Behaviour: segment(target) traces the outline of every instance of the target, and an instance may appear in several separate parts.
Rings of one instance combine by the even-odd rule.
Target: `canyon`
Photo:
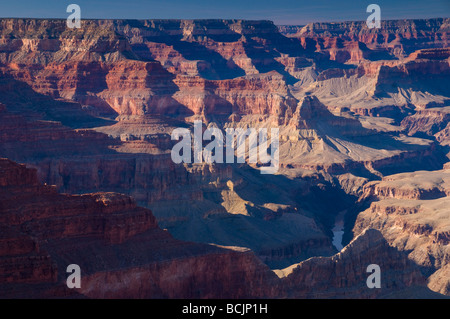
[[[368,30],[364,23],[313,23],[306,26],[276,26],[270,21],[222,20],[83,20],[81,29],[68,29],[63,19],[0,19],[0,158],[0,225],[1,231],[0,297],[137,298],[343,298],[435,297],[449,295],[449,229],[447,177],[449,166],[450,50],[448,46],[449,18],[384,21],[380,30]],[[190,163],[175,164],[171,158],[171,132],[178,127],[192,130],[195,120],[202,120],[204,128],[279,128],[279,171],[272,175],[260,175],[261,163]],[[65,266],[76,262],[86,274],[80,291],[65,288]],[[368,264],[379,264],[383,275],[383,289],[369,289],[366,284]],[[332,241],[336,219],[343,223],[342,249]]]
[[[54,186],[42,185],[37,181],[36,169],[30,169],[6,159],[0,159],[0,170],[2,174],[0,181],[2,213],[0,223],[2,230],[0,264],[0,297],[5,298],[242,298],[287,298],[336,297],[375,297],[414,288],[422,294],[432,296],[432,292],[423,287],[425,279],[417,267],[404,255],[389,246],[379,231],[372,229],[363,231],[342,251],[331,257],[315,257],[287,268],[273,271],[248,249],[240,247],[227,247],[180,241],[175,239],[166,231],[159,228],[150,210],[138,207],[131,197],[115,193],[97,193],[81,195],[58,194]],[[376,262],[386,269],[394,269],[384,276],[383,289],[376,291],[365,288],[365,263]],[[65,284],[66,266],[75,263],[83,270],[81,289],[70,290]],[[304,280],[313,274],[313,280]],[[323,279],[328,277],[333,278],[330,282]]]

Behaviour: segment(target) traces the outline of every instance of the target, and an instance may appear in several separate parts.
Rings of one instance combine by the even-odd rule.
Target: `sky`
[[[0,0],[0,17],[62,18],[67,18],[71,13],[66,13],[66,9],[69,4],[78,4],[81,8],[81,19],[95,18],[104,19],[235,19],[270,20],[278,24],[285,24],[302,25],[311,22],[320,22],[327,21],[331,22],[360,20],[366,20],[369,15],[366,11],[368,5],[373,3],[381,6],[381,20],[416,18],[450,17],[450,0],[348,0],[242,0],[230,0],[224,1],[208,0],[70,0]]]

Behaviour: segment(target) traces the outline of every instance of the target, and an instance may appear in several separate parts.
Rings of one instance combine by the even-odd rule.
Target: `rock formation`
[[[370,201],[370,207],[358,215],[353,232],[358,235],[363,229],[368,227],[380,230],[390,245],[408,253],[408,257],[421,267],[423,272],[428,277],[428,285],[432,290],[449,295],[450,281],[445,277],[450,254],[450,215],[448,198],[450,193],[449,184],[450,171],[446,170],[439,171],[421,171],[387,176],[381,181],[367,183],[364,188],[364,193],[361,200]]]
[[[450,30],[449,18],[437,18],[435,19],[395,20],[382,20],[380,29],[369,29],[364,21],[343,22],[335,23],[311,23],[305,26],[279,27],[280,32],[290,37],[301,39],[304,46],[313,47],[328,53],[333,60],[338,60],[342,62],[366,58],[384,60],[395,57],[404,57],[419,49],[438,48],[448,48],[448,40],[447,35]]]
[[[381,233],[373,229],[366,229],[360,234],[340,252],[331,257],[314,257],[284,269],[275,271],[282,280],[283,284],[287,286],[288,298],[374,298],[389,294],[396,290],[403,290],[407,288],[415,287],[418,298],[423,292],[423,278],[416,266],[401,253],[388,245]],[[370,264],[380,266],[381,288],[368,288],[367,279],[371,272],[367,270]],[[341,289],[345,287],[351,287],[351,289]]]
[[[244,249],[231,250],[214,246],[177,241],[166,231],[160,230],[150,210],[138,207],[130,197],[113,193],[101,193],[82,195],[72,195],[58,194],[53,186],[41,185],[37,182],[36,171],[5,159],[0,159],[1,214],[0,297],[76,297],[85,296],[91,298],[210,298],[255,296],[268,294],[258,289],[271,289],[270,284],[263,286],[264,281],[270,283],[271,273],[253,254]],[[78,264],[82,271],[82,289],[69,290],[65,285],[66,269],[69,264]]]
[[[1,217],[0,296],[8,298],[83,298],[295,298],[360,297],[371,298],[378,297],[415,288],[420,296],[430,295],[423,286],[424,279],[417,267],[401,253],[387,244],[380,232],[372,229],[366,230],[341,252],[332,257],[315,257],[286,269],[273,272],[247,249],[236,247],[223,247],[185,242],[174,239],[168,232],[159,228],[150,210],[138,207],[130,197],[114,193],[101,193],[81,195],[58,194],[53,186],[41,185],[37,182],[36,171],[6,159],[0,159]],[[384,271],[382,289],[369,289],[366,284],[366,265],[377,263]],[[77,264],[82,269],[81,288],[70,289],[65,285],[67,265]]]
[[[448,295],[446,246],[445,201],[448,192],[438,178],[448,170],[450,128],[448,123],[450,60],[448,45],[449,18],[384,21],[380,30],[367,30],[364,22],[318,23],[301,26],[275,26],[271,21],[213,20],[83,20],[81,29],[66,29],[66,20],[44,19],[0,19],[0,156],[35,168],[35,174],[4,159],[0,185],[8,189],[3,198],[0,241],[6,243],[0,279],[11,282],[2,292],[14,291],[16,296],[25,296],[30,285],[37,284],[44,295],[103,297],[357,297],[381,297],[419,285],[418,296],[426,279],[431,290]],[[261,163],[193,164],[176,164],[171,160],[172,130],[183,127],[193,130],[193,121],[202,120],[205,128],[279,128],[280,169],[273,175],[259,174]],[[367,291],[362,280],[371,255],[380,257],[380,266],[394,269],[387,277],[389,291]],[[75,257],[86,272],[86,289],[76,294],[63,288],[64,266]],[[345,244],[355,239],[349,247],[339,253],[333,245],[333,227],[340,215],[345,215]],[[161,278],[150,286],[136,284],[128,295],[121,284],[138,278]],[[191,270],[185,276],[179,273],[180,285],[172,283],[170,275],[179,269]],[[225,275],[222,289],[210,282],[218,274]],[[269,269],[284,269],[295,263],[297,271],[279,270],[280,279]],[[297,286],[303,280],[311,280],[312,291]],[[353,269],[354,277],[342,279],[344,269]],[[210,271],[210,259],[223,266]],[[314,268],[320,269],[316,277],[305,274]],[[201,290],[189,290],[193,282],[199,282]],[[149,254],[142,253],[144,244],[152,248]],[[241,247],[232,250],[209,245]],[[156,221],[177,239],[158,228]],[[24,214],[17,214],[18,199]],[[353,255],[366,252],[359,260]],[[419,179],[416,186],[408,180]]]

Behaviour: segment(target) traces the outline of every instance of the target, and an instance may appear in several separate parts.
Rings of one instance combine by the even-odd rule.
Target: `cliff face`
[[[330,95],[341,95],[342,85],[365,85],[367,92],[393,91],[391,85],[399,86],[397,82],[390,80],[394,74],[404,78],[417,71],[420,76],[448,72],[448,21],[444,19],[385,21],[379,31],[367,29],[364,22],[310,24],[300,29],[296,36],[284,37],[270,21],[216,20],[142,20],[138,21],[108,20],[84,20],[82,29],[66,29],[64,20],[3,19],[0,22],[1,37],[0,56],[1,70],[15,79],[26,83],[37,92],[57,98],[61,97],[79,102],[92,112],[111,115],[117,114],[136,115],[148,114],[177,115],[207,114],[229,116],[233,113],[246,114],[284,114],[285,110],[295,108],[296,100],[287,84],[308,85],[318,80],[318,85],[327,79],[338,78],[345,83],[326,83]],[[393,103],[402,105],[426,103],[428,99],[417,92],[422,90],[413,86],[414,94],[401,92],[400,97],[376,106],[386,107]],[[321,100],[331,98],[319,90],[314,90]],[[371,109],[370,104],[380,104],[375,101],[365,104],[363,109]],[[356,79],[351,81],[342,79],[354,74]],[[358,104],[354,96],[348,104]],[[350,64],[362,63],[357,69]],[[370,81],[378,77],[374,87]],[[384,83],[390,88],[380,88]],[[347,66],[339,65],[347,61]],[[443,89],[443,96],[448,97]]]
[[[358,215],[353,232],[358,234],[367,227],[379,229],[388,242],[399,250],[408,252],[408,257],[422,267],[422,271],[428,277],[428,286],[435,291],[449,295],[449,282],[442,276],[446,271],[449,260],[449,249],[450,237],[449,228],[448,195],[450,194],[448,185],[450,173],[446,170],[429,172],[424,171],[394,175],[386,177],[381,181],[368,183],[364,188],[363,198],[371,203],[369,208]]]
[[[414,264],[394,248],[390,247],[379,231],[372,229],[366,229],[360,234],[339,253],[331,257],[315,257],[281,270],[276,271],[287,291],[290,298],[374,298],[389,294],[396,290],[403,290],[407,287],[414,287],[420,296],[420,286],[424,284],[424,279]],[[368,266],[374,264],[380,266],[381,285],[380,289],[369,289],[366,281],[371,272],[367,272]],[[304,285],[305,281],[312,285]]]
[[[10,298],[40,298],[44,297],[75,298],[293,298],[361,297],[370,298],[384,296],[410,288],[420,289],[415,293],[427,295],[423,286],[424,280],[417,268],[400,252],[389,246],[377,230],[366,230],[341,252],[331,257],[312,258],[297,265],[273,272],[247,249],[236,247],[223,247],[185,242],[173,239],[169,233],[160,229],[150,211],[136,206],[131,198],[120,194],[104,193],[81,195],[59,195],[52,186],[38,184],[35,171],[5,159],[0,159],[0,170],[2,174],[0,204],[2,218],[0,222],[2,249],[0,253],[0,296]],[[382,268],[382,289],[369,289],[366,284],[366,267],[374,262]],[[65,285],[66,269],[69,264],[78,264],[81,269],[81,288],[70,290]]]
[[[280,31],[290,37],[300,38],[304,42],[326,52],[336,59],[336,52],[339,52],[344,59],[366,57],[370,56],[377,59],[385,59],[390,56],[403,57],[419,49],[432,47],[441,48],[448,47],[448,32],[450,31],[448,18],[436,18],[438,19],[406,20],[382,20],[380,29],[369,29],[366,25],[366,21],[330,23],[311,23],[305,26],[299,26],[295,28],[280,28]],[[366,54],[373,50],[370,55]]]
[[[90,298],[236,298],[269,294],[274,276],[252,253],[244,249],[233,250],[212,246],[183,242],[173,239],[168,232],[159,228],[150,210],[138,207],[130,197],[113,193],[100,193],[84,195],[59,195],[54,187],[38,184],[35,171],[5,159],[0,159],[1,182],[0,210],[1,214],[0,296],[9,298],[16,297],[75,297],[83,295]],[[65,287],[66,267],[73,263],[78,264],[82,271],[82,288],[73,292]]]
[[[150,125],[139,126],[140,120],[124,120],[112,127],[103,128],[120,140],[109,138],[103,134],[84,129],[72,130],[57,123],[46,121],[35,121],[4,111],[0,116],[2,131],[0,148],[3,154],[17,160],[26,161],[36,169],[40,180],[57,187],[61,191],[72,193],[94,192],[99,190],[125,193],[133,197],[140,204],[152,208],[163,227],[168,228],[179,238],[204,242],[213,242],[225,245],[241,245],[251,248],[266,261],[287,262],[282,260],[306,258],[318,253],[329,255],[334,251],[328,238],[312,219],[301,215],[292,216],[295,204],[286,191],[282,203],[277,202],[281,189],[280,185],[276,190],[264,184],[264,180],[246,190],[247,183],[243,184],[241,174],[228,165],[215,165],[201,164],[190,167],[174,164],[166,150],[173,145],[169,134],[173,126],[162,125],[149,118],[141,120]],[[215,232],[199,233],[185,232],[189,223],[194,227],[215,229]],[[239,232],[229,222],[249,224],[243,241]],[[128,126],[132,127],[134,136],[120,132],[128,130]],[[240,212],[235,209],[239,206],[245,207],[251,203],[251,207]],[[228,183],[235,183],[236,187],[231,191]],[[165,138],[167,145],[161,142],[161,137]],[[279,234],[274,228],[283,230]],[[222,235],[224,231],[229,232],[227,236]],[[271,219],[270,215],[281,217]],[[187,207],[196,207],[193,211]]]
[[[41,186],[37,181],[36,172],[3,159],[2,168],[7,178],[1,182],[5,190],[2,199],[2,211],[0,223],[17,228],[21,231],[32,234],[35,239],[42,240],[69,237],[75,237],[81,234],[88,236],[101,236],[106,242],[115,243],[120,243],[131,237],[148,229],[157,227],[156,221],[149,210],[138,208],[132,199],[123,195],[111,193],[100,193],[87,196],[79,195],[59,195],[54,187],[45,185]],[[27,179],[21,179],[25,175]]]
[[[449,121],[450,107],[446,106],[444,107],[433,107],[422,110],[410,116],[404,118],[401,124],[406,130],[409,135],[414,135],[425,134],[434,137],[439,143],[445,147],[450,145],[450,126]]]
[[[123,21],[83,21],[84,25],[81,30],[66,30],[64,20],[12,20],[2,19],[0,26],[3,35],[0,59],[4,70],[18,80],[26,82],[35,91],[58,98],[71,99],[92,107],[98,112],[137,115],[141,114],[200,113],[204,111],[213,114],[224,112],[229,115],[234,111],[248,112],[245,108],[251,105],[259,112],[273,108],[279,108],[292,101],[285,102],[283,95],[288,95],[286,86],[279,74],[252,77],[231,81],[227,81],[246,74],[252,75],[260,73],[256,66],[260,65],[268,70],[281,70],[285,67],[275,60],[274,52],[264,57],[265,52],[255,48],[262,41],[268,39],[273,42],[281,39],[290,42],[281,36],[271,22],[221,21],[138,21],[130,23]],[[240,93],[230,95],[230,90]],[[268,48],[271,43],[263,43]],[[182,92],[194,90],[188,94]]]

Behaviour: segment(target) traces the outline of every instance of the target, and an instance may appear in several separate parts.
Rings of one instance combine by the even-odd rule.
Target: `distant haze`
[[[67,1],[55,0],[38,1],[32,0],[18,0],[0,4],[0,17],[61,18],[65,18],[69,15],[66,11],[66,7],[72,3],[80,5],[82,10],[82,18],[121,19],[234,19],[271,20],[278,24],[306,24],[310,22],[364,20],[370,15],[366,11],[367,6],[372,3],[378,4],[381,8],[381,19],[388,19],[450,17],[450,0],[429,0],[425,1],[413,0],[361,0],[357,1],[315,0],[275,0],[232,0],[224,1],[202,0],[109,0],[71,0]]]

